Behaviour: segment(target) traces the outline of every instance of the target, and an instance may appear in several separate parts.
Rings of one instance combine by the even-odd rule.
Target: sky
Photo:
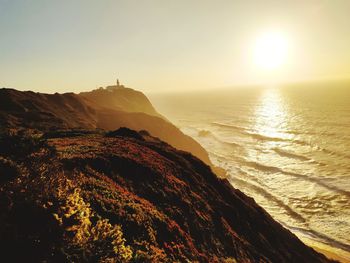
[[[9,87],[21,90],[31,90],[50,93],[71,91],[80,92],[115,83],[117,77],[127,86],[147,92],[212,89],[223,87],[264,83],[271,81],[284,82],[350,77],[350,0],[293,0],[289,1],[255,0],[175,0],[128,0],[124,1],[112,0],[0,0],[0,87]],[[281,67],[271,72],[258,68],[252,61],[253,49],[259,35],[272,30],[280,32],[288,39],[288,55]]]

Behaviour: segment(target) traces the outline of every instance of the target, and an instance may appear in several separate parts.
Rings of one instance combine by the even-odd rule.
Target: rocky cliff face
[[[331,262],[322,255],[305,245],[295,236],[274,220],[250,198],[231,186],[228,181],[217,177],[208,166],[192,155],[176,149],[145,132],[140,133],[127,129],[122,129],[109,133],[74,132],[48,133],[43,136],[18,134],[0,136],[0,254],[4,262],[280,262]]]
[[[0,89],[0,124],[2,128],[30,128],[45,131],[63,129],[96,129],[113,130],[122,127],[128,127],[135,130],[146,130],[155,136],[169,143],[179,149],[191,152],[196,156],[208,164],[211,164],[207,152],[194,140],[190,137],[182,133],[179,129],[164,118],[155,110],[150,102],[144,94],[129,88],[111,86],[106,88],[78,94],[71,93],[59,94],[46,94],[30,92],[23,92],[11,89]]]

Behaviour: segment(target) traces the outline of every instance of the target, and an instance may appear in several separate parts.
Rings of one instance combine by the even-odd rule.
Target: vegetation
[[[125,245],[125,241],[120,225],[110,225],[109,220],[100,217],[94,213],[90,207],[90,204],[85,202],[81,196],[81,188],[74,188],[72,183],[68,180],[66,184],[70,189],[65,189],[59,188],[58,196],[61,204],[59,206],[57,213],[53,214],[55,218],[64,229],[64,235],[65,243],[68,247],[67,251],[72,250],[79,250],[84,252],[84,258],[90,261],[115,262],[129,262],[132,258],[132,251],[130,246]]]
[[[36,132],[12,131],[0,135],[0,253],[2,262],[329,262],[326,258],[306,246],[276,222],[250,198],[231,187],[227,181],[217,178],[206,165],[190,154],[177,150],[146,133],[138,133],[125,129],[106,136],[100,133],[64,133],[62,137],[54,136],[47,140]]]

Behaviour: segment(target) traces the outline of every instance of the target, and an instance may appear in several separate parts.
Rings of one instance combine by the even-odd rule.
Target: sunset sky
[[[249,84],[350,77],[350,0],[320,1],[274,1],[220,0],[216,1],[194,0],[107,1],[70,0],[53,1],[45,0],[0,0],[0,87],[10,87],[22,90],[32,90],[44,92],[60,92],[71,91],[78,92],[112,84],[118,76],[125,85],[148,92],[174,90],[203,89]],[[276,66],[267,64],[269,52],[260,67],[254,60],[254,51],[262,37],[271,31],[283,36],[286,45],[282,61],[276,61]],[[264,44],[259,46],[259,56],[265,55]]]

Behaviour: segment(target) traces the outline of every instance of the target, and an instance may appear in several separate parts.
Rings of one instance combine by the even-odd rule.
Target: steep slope
[[[191,154],[177,150],[144,132],[140,133],[126,129],[122,129],[106,135],[100,134],[80,134],[67,132],[53,138],[52,133],[48,142],[38,137],[25,137],[21,135],[3,136],[0,140],[0,213],[0,250],[2,258],[11,262],[185,262],[191,261],[204,262],[331,262],[325,257],[306,246],[291,233],[274,220],[250,198],[231,186],[227,180],[218,179],[205,164]]]
[[[155,136],[179,149],[193,153],[196,156],[206,163],[212,166],[207,153],[194,139],[184,134],[174,125],[160,117],[148,115],[140,112],[128,113],[122,111],[105,110],[97,112],[98,120],[97,127],[107,130],[114,130],[124,126],[134,130],[145,130]]]
[[[14,128],[22,127],[36,129],[43,131],[62,129],[80,128],[85,129],[93,129],[97,128],[109,130],[121,127],[128,127],[137,130],[146,130],[155,136],[169,143],[175,147],[182,150],[189,151],[208,164],[211,164],[207,152],[194,140],[190,137],[184,134],[175,126],[163,118],[155,110],[145,95],[140,92],[127,88],[110,86],[105,89],[100,89],[89,92],[85,92],[78,95],[73,93],[57,94],[46,94],[30,92],[23,92],[11,89],[0,89],[0,123],[1,127]]]
[[[12,89],[0,89],[0,123],[2,127],[17,127],[36,128],[40,130],[46,130],[58,128],[77,128],[81,127],[88,128],[96,128],[96,113],[94,109],[86,104],[83,99],[73,93],[57,94],[59,93],[51,94],[36,93],[29,91],[23,92]]]

